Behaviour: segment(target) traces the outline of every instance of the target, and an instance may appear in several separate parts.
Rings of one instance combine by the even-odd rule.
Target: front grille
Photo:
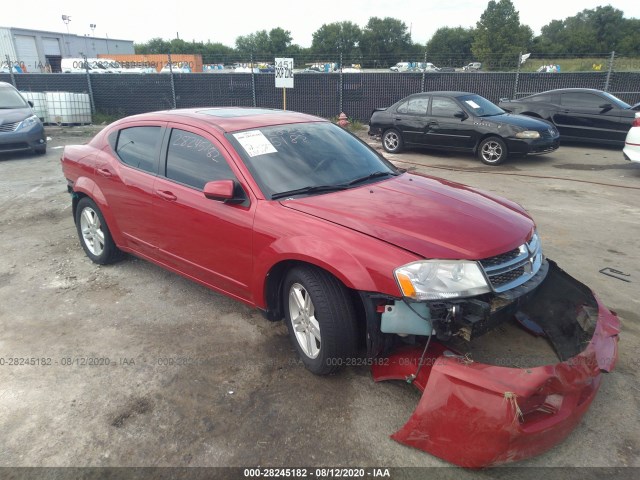
[[[543,261],[542,249],[537,234],[534,234],[530,241],[517,248],[505,253],[492,257],[481,260],[480,263],[484,270],[486,275],[489,280],[494,291],[500,293],[516,287],[524,283],[530,279],[538,272]]]
[[[483,267],[489,267],[501,265],[516,258],[520,255],[520,249],[516,247],[516,249],[500,255],[493,257],[487,259],[481,260]]]
[[[516,280],[524,275],[524,267],[522,266],[509,271],[500,274],[492,275],[490,278],[493,286],[498,287],[507,284]]]
[[[16,123],[12,123],[2,124],[0,126],[0,132],[11,132],[15,131],[20,123],[21,122],[14,122]]]

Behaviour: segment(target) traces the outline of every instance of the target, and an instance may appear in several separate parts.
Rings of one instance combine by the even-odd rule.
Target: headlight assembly
[[[21,122],[19,126],[16,130],[22,129],[24,128],[28,128],[35,124],[40,123],[40,121],[37,115],[32,115]]]
[[[416,300],[442,300],[473,296],[490,292],[491,290],[478,264],[471,261],[428,260],[411,263],[398,268],[393,272],[403,296]]]
[[[537,131],[531,131],[527,130],[525,131],[519,132],[514,135],[518,138],[525,139],[537,139],[541,136],[539,132]]]

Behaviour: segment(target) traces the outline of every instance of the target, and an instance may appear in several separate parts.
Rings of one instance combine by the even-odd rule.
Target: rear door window
[[[580,93],[576,92],[574,93],[567,93],[561,95],[561,104],[565,106],[583,108],[589,108],[598,109],[601,104],[608,102],[597,95],[589,93]]]
[[[139,126],[120,130],[115,148],[116,153],[122,162],[130,166],[150,173],[157,174],[158,168],[158,149],[161,142],[161,133],[162,127],[158,126]]]

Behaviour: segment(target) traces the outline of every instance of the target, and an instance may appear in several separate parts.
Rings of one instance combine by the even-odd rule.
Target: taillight
[[[640,117],[636,116],[634,120],[632,126],[635,127],[640,127]]]

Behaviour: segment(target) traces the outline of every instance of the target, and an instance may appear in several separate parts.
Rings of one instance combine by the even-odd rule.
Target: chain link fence
[[[537,72],[523,67],[547,63],[547,67],[558,58],[530,56],[524,64],[519,62],[520,56],[512,60],[507,71],[495,71],[483,65],[481,71],[464,71],[460,68],[446,68],[445,58],[426,54],[410,66],[412,71],[394,72],[387,68],[364,68],[391,63],[386,60],[344,56],[308,56],[295,58],[294,88],[286,91],[287,109],[329,118],[344,112],[352,119],[367,123],[374,108],[387,106],[412,93],[442,90],[468,91],[481,95],[496,103],[502,98],[516,98],[556,88],[593,88],[607,91],[632,104],[640,102],[640,66],[612,54],[566,59],[580,63],[586,71],[567,71],[563,68]],[[165,109],[211,106],[239,106],[273,108],[283,108],[283,91],[276,88],[272,65],[264,55],[252,55],[232,62],[228,58],[216,56],[199,56],[201,72],[195,72],[187,60],[174,63],[167,69],[162,55],[163,73],[72,73],[68,74],[0,73],[0,80],[11,83],[22,92],[68,92],[88,95],[92,112],[111,118]],[[440,67],[441,71],[420,71],[427,59]],[[461,65],[464,57],[448,59],[449,64]],[[639,67],[632,71],[625,70],[628,66]]]

